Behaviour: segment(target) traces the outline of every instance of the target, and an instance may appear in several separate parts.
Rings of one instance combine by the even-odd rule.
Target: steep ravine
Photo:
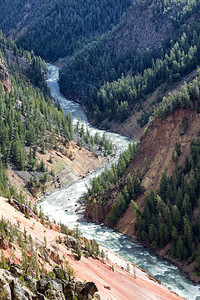
[[[126,259],[145,269],[152,275],[158,278],[163,284],[187,299],[192,300],[198,299],[200,296],[199,286],[193,284],[185,277],[181,273],[177,267],[157,257],[152,251],[141,246],[135,241],[120,233],[101,225],[83,222],[79,222],[79,227],[83,235],[90,239],[95,238],[99,244],[114,251]],[[97,176],[101,170],[100,170],[71,185],[66,189],[59,190],[44,198],[42,202],[39,203],[44,213],[49,216],[50,219],[54,219],[59,222],[61,221],[72,228],[77,224],[77,219],[81,217],[76,212],[78,199],[87,191],[86,185],[90,184],[90,180],[93,176]],[[57,81],[58,77],[58,68],[48,65],[49,70],[51,74],[48,83],[51,89],[54,98],[59,100],[63,107],[65,112],[71,111],[75,122],[78,118],[90,128],[91,132],[95,133],[97,130],[90,126],[88,122],[85,114],[78,104],[68,100],[60,94]],[[128,146],[128,140],[123,137],[116,134],[108,133],[107,134],[115,143],[123,151]]]
[[[197,137],[199,133],[200,115],[194,111],[179,109],[172,114],[168,116],[165,120],[157,119],[152,122],[142,138],[141,141],[139,150],[135,156],[124,176],[133,175],[134,170],[139,169],[142,175],[141,188],[142,194],[138,197],[136,202],[140,210],[143,211],[144,200],[146,192],[152,190],[155,192],[159,189],[160,180],[163,172],[166,171],[167,176],[171,176],[176,164],[172,161],[172,154],[174,150],[175,141],[181,143],[181,155],[180,155],[177,167],[183,167],[185,163],[185,157],[189,156],[191,140]],[[85,217],[89,220],[95,222],[105,222],[106,217],[109,213],[113,203],[116,199],[118,192],[115,187],[114,194],[112,191],[109,195],[110,199],[107,206],[100,206],[89,201],[85,212]],[[131,237],[135,237],[135,232],[134,227],[136,220],[135,213],[131,204],[123,216],[117,223],[116,229],[125,234]],[[194,275],[194,263],[182,262],[172,258],[165,253],[169,249],[170,245],[160,251],[157,251],[158,254],[174,263],[182,270],[193,280],[198,283],[200,282],[200,278]],[[183,132],[182,123],[183,117],[187,117],[188,127],[186,134]],[[196,214],[200,214],[197,211]]]
[[[139,149],[126,171],[125,178],[129,175],[133,175],[136,170],[139,170],[142,177],[141,186],[142,194],[138,197],[137,202],[139,208],[142,209],[144,202],[144,196],[147,191],[151,190],[156,191],[159,187],[160,180],[163,172],[166,171],[167,176],[171,176],[176,164],[172,161],[172,154],[174,150],[175,142],[180,142],[181,146],[181,154],[178,163],[178,167],[184,165],[186,156],[190,154],[190,142],[199,134],[200,115],[193,111],[181,109],[178,109],[164,120],[160,119],[160,118],[153,121],[143,135],[141,139]],[[104,222],[108,213],[109,213],[118,191],[116,187],[113,187],[113,191],[110,194],[110,200],[106,207],[98,207],[98,202],[96,206],[92,203],[88,202],[86,209],[85,217],[89,220],[99,222]],[[131,204],[126,213],[119,221],[116,228],[126,234],[130,235],[134,235],[134,214]],[[183,130],[182,123],[183,117],[187,117],[188,127],[187,132],[183,135]]]

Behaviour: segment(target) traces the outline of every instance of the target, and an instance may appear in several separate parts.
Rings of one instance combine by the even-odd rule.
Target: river
[[[115,252],[127,260],[144,269],[150,274],[160,280],[162,284],[166,286],[179,295],[189,300],[200,300],[200,286],[194,284],[184,276],[178,268],[155,255],[153,251],[147,249],[140,245],[135,241],[128,237],[103,225],[98,225],[93,223],[79,222],[76,220],[81,217],[75,212],[79,198],[87,191],[87,186],[89,186],[91,178],[98,175],[104,168],[99,169],[99,170],[87,175],[84,179],[79,180],[66,188],[54,192],[50,195],[44,198],[39,204],[43,212],[52,220],[66,224],[71,230],[78,223],[82,235],[89,239],[95,239],[100,245],[109,249]],[[92,135],[96,132],[102,135],[104,132],[107,138],[109,138],[116,147],[116,154],[114,160],[107,165],[107,167],[118,160],[120,153],[127,149],[130,140],[127,138],[118,134],[107,132],[94,128],[89,122],[85,113],[79,104],[67,99],[60,93],[58,83],[59,69],[51,64],[47,64],[49,75],[47,82],[51,90],[51,93],[54,98],[59,101],[63,108],[65,113],[71,112],[72,114],[74,125],[78,120],[86,126]]]

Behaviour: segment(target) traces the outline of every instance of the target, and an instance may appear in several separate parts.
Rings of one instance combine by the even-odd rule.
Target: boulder
[[[64,279],[54,278],[50,278],[49,276],[43,275],[41,279],[37,281],[29,276],[24,276],[25,281],[25,285],[22,286],[21,282],[18,278],[21,276],[22,272],[21,267],[15,264],[11,264],[11,272],[7,270],[0,269],[0,300],[45,300],[49,299],[60,300],[73,300],[75,296],[79,300],[89,300],[94,298],[100,300],[99,294],[95,294],[97,290],[96,285],[92,282],[88,282],[84,284],[78,280],[78,282],[72,281],[70,282]],[[59,275],[60,268],[56,267],[54,270],[55,274]]]
[[[45,294],[45,292],[48,288],[51,280],[48,276],[43,276],[42,279],[38,280],[37,283],[37,291],[42,294]]]
[[[63,282],[59,279],[55,278],[57,279],[52,279],[50,283],[51,287],[53,290],[63,292],[64,288],[64,286]]]
[[[93,297],[94,295],[98,290],[94,282],[87,282],[85,285],[83,292],[84,290],[84,294],[88,295],[88,294],[92,296]]]
[[[83,282],[77,281],[75,287],[75,293],[77,296],[79,300],[85,300],[92,299],[94,295],[98,290],[95,284],[96,283],[91,282],[87,282],[86,284],[81,283]]]
[[[64,290],[64,286],[66,285],[65,281],[58,279],[57,278],[53,279],[47,276],[43,276],[43,278],[42,279],[37,281],[37,288],[38,296],[41,298],[37,298],[43,300],[41,294],[42,294],[48,298],[49,299],[60,300],[64,300],[66,299],[63,292]]]
[[[33,298],[33,293],[29,290],[22,287],[20,283],[15,280],[12,280],[10,283],[10,287],[12,295],[12,300],[32,300]]]
[[[3,269],[0,269],[0,299],[5,300],[33,300],[33,294],[29,289],[24,286],[22,286],[20,282],[8,271]]]

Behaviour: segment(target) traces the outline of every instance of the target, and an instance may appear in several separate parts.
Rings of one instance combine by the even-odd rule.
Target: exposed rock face
[[[0,82],[2,82],[4,87],[4,90],[10,92],[12,88],[11,80],[7,69],[6,66],[5,62],[0,58]]]
[[[33,216],[37,216],[37,212],[30,207],[29,205],[25,204],[24,204],[20,202],[15,198],[13,197],[10,201],[10,203],[13,207],[21,212],[26,215],[29,215],[33,217]]]
[[[8,247],[8,242],[4,237],[2,234],[0,237],[0,249],[6,250]]]
[[[22,287],[18,279],[17,279],[8,271],[1,269],[0,270],[0,299],[5,300],[29,300],[36,299],[38,298],[34,298],[34,294],[28,289],[26,287]]]
[[[54,268],[56,278],[51,278],[48,276],[44,276],[36,282],[36,280],[28,276],[24,276],[25,284],[29,284],[29,288],[25,285],[22,286],[18,278],[22,274],[22,270],[18,265],[12,264],[9,272],[8,270],[0,269],[0,300],[45,300],[49,299],[60,300],[73,300],[75,295],[78,300],[84,300],[93,299],[94,295],[96,298],[97,287],[93,282],[87,282],[85,285],[81,282],[76,282],[74,281],[70,282],[64,279],[59,279],[56,274],[60,274],[63,271],[58,267]],[[30,289],[30,286],[34,291],[33,293]],[[98,294],[97,298],[100,299]],[[63,273],[63,274],[65,278],[65,274]]]
[[[105,221],[105,217],[107,216],[110,211],[112,207],[113,206],[105,205],[107,206],[101,205],[100,205],[97,203],[94,204],[93,201],[89,201],[91,202],[88,202],[85,209],[84,216],[88,221],[91,221],[97,223],[101,223]]]
[[[56,177],[46,182],[40,187],[34,186],[29,189],[29,190],[33,197],[37,198],[44,195],[44,194],[48,192],[49,193],[53,192],[54,190],[62,187],[64,185],[62,185],[58,176],[56,176]]]
[[[66,236],[65,243],[66,246],[70,248],[75,248],[76,244],[77,246],[77,241],[74,237],[68,236]]]
[[[48,296],[53,295],[54,299],[63,300],[67,299],[68,300],[72,300],[74,295],[78,298],[76,299],[84,300],[93,299],[95,293],[98,291],[96,285],[92,282],[86,282],[88,283],[84,284],[81,282],[73,282],[75,281],[69,282],[64,279],[59,279],[57,278],[53,279],[47,276],[43,276],[42,280],[37,281],[37,291],[40,295],[44,295]]]

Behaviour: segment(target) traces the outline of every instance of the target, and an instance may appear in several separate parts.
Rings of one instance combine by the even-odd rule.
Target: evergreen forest
[[[131,19],[127,19],[128,13],[121,21],[119,25],[106,35],[102,36],[97,40],[91,43],[67,59],[65,64],[60,73],[60,82],[61,90],[67,95],[78,97],[87,107],[89,116],[98,124],[104,119],[109,121],[114,120],[120,122],[125,121],[135,107],[142,110],[147,96],[159,87],[164,91],[196,68],[200,60],[200,50],[199,46],[200,36],[199,12],[200,5],[199,1],[169,1],[165,2],[155,1],[146,1],[138,2],[137,0],[130,11]],[[141,18],[144,26],[148,26],[156,32],[151,34],[152,43],[150,44],[146,41],[148,47],[144,48],[141,44],[141,40],[137,38],[137,33],[143,29],[141,27],[137,28],[137,23]],[[130,36],[126,38],[125,30],[130,30]],[[165,26],[170,26],[170,31],[165,32]],[[127,46],[123,48],[119,44],[123,42]],[[144,25],[144,15],[148,17]],[[132,29],[130,24],[136,20]],[[153,13],[151,8],[152,2],[154,6]],[[143,120],[140,125],[145,125]],[[131,42],[131,38],[134,38],[134,42]],[[160,41],[160,35],[163,35]],[[124,33],[125,37],[121,38]]]
[[[131,205],[135,213],[137,220],[135,224],[135,233],[144,243],[157,251],[163,249],[170,244],[166,254],[175,259],[189,263],[195,262],[194,273],[200,275],[200,254],[199,250],[200,234],[200,221],[199,217],[200,203],[199,177],[200,151],[200,145],[199,132],[197,132],[197,137],[193,138],[190,144],[190,151],[189,155],[185,157],[185,161],[183,165],[179,165],[179,158],[182,152],[182,146],[180,142],[175,142],[172,158],[174,169],[171,176],[167,176],[165,171],[160,180],[159,188],[157,191],[149,190],[145,192],[145,197],[144,205],[139,209],[137,203],[138,197],[144,193],[141,186],[141,180],[145,177],[145,173],[141,174],[139,169],[132,170],[131,163],[135,155],[140,149],[140,143],[136,146],[130,146],[128,151],[122,155],[117,166],[113,167],[110,171],[104,172],[100,177],[93,179],[92,184],[86,196],[86,201],[91,202],[96,206],[96,202],[103,209],[109,205],[112,198],[112,205],[109,212],[105,209],[107,215],[105,220],[108,225],[115,226],[120,218],[126,212],[127,208]],[[200,77],[199,75],[189,84],[184,84],[178,93],[170,94],[168,98],[164,97],[162,101],[157,107],[154,112],[154,118],[159,118],[163,120],[173,113],[177,109],[183,109],[194,110],[199,113],[200,109]],[[182,121],[180,134],[184,136],[187,132],[188,128],[188,122],[186,117],[184,116]]]
[[[6,40],[5,36],[1,33],[0,37],[1,45],[0,61],[9,75],[11,79],[12,88],[10,92],[5,91],[2,81],[0,85],[0,167],[1,176],[0,191],[1,195],[9,196],[10,191],[7,185],[7,177],[4,169],[11,165],[18,170],[33,170],[38,169],[45,173],[45,168],[43,162],[37,163],[36,156],[36,152],[40,150],[44,152],[46,147],[56,147],[56,142],[57,136],[61,136],[63,143],[70,141],[72,137],[73,131],[71,115],[65,117],[61,107],[51,100],[50,93],[44,80],[45,65],[41,58],[37,57],[32,53],[22,51],[12,42]],[[8,58],[8,51],[13,54],[14,60]],[[22,60],[25,66],[19,65]]]
[[[44,181],[48,177],[43,160],[38,162],[36,156],[37,150],[44,154],[47,147],[56,149],[58,139],[65,147],[73,138],[80,149],[84,146],[97,154],[102,153],[106,156],[114,155],[112,143],[103,136],[93,136],[78,122],[73,129],[71,114],[65,116],[62,107],[52,99],[45,80],[47,72],[44,60],[60,65],[59,82],[61,92],[66,96],[82,104],[92,124],[107,129],[120,125],[123,134],[123,127],[134,114],[140,112],[137,121],[142,128],[146,124],[146,134],[150,134],[150,129],[155,120],[164,120],[178,110],[186,110],[200,114],[200,0],[134,0],[112,0],[108,1],[102,0],[53,0],[48,2],[44,0],[12,0],[0,1],[0,64],[10,78],[12,87],[10,92],[6,91],[4,84],[0,82],[0,194],[9,198],[16,192],[8,184],[6,169],[11,167],[18,171],[42,171]],[[141,183],[145,176],[139,169],[131,170],[134,157],[140,152],[140,142],[130,144],[128,149],[120,155],[118,163],[105,171],[98,177],[93,179],[84,200],[85,204],[102,211],[106,225],[115,227],[122,216],[132,207],[135,219],[134,232],[143,243],[158,252],[163,250],[171,258],[188,264],[193,263],[195,275],[200,275],[200,189],[199,185],[200,175],[200,135],[198,131],[190,143],[190,153],[185,157],[184,164],[178,164],[184,146],[177,141],[174,146],[172,158],[173,172],[169,177],[165,171],[160,179],[158,189],[145,191]],[[184,117],[180,126],[181,135],[187,135],[188,119]],[[142,194],[145,199],[143,204],[137,202]],[[154,101],[147,105],[148,100],[156,93]],[[32,179],[30,185],[40,184]],[[78,258],[80,253],[76,248]]]

